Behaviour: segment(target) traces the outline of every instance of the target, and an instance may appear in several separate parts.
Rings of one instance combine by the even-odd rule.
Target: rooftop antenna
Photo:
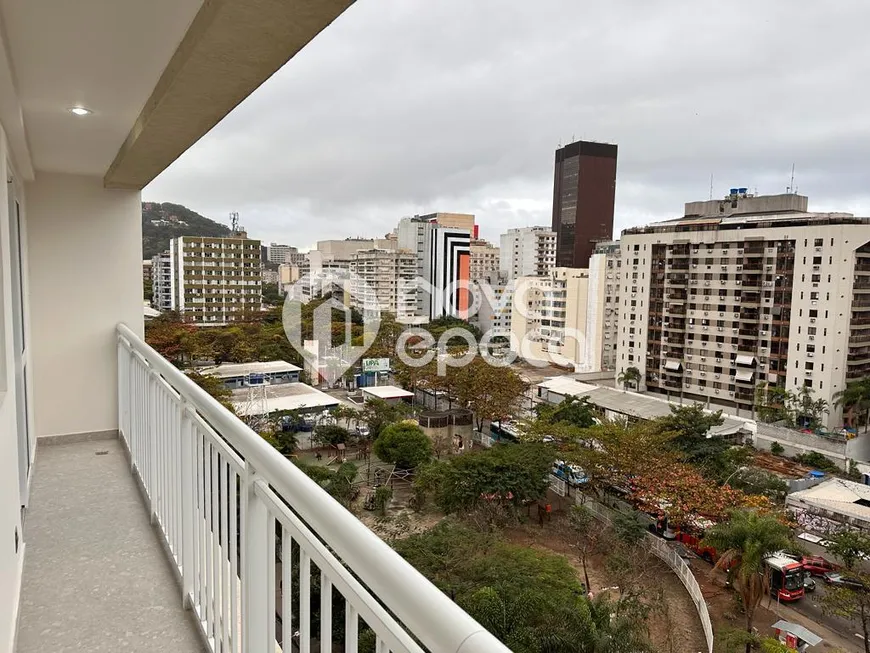
[[[710,178],[710,182],[709,199],[712,200],[713,196],[713,175],[711,172]]]
[[[239,212],[231,212],[230,215],[231,227],[231,231],[232,235],[237,235],[239,230]]]
[[[787,193],[796,193],[796,189],[794,185],[795,164],[793,162],[789,186],[787,188]]]

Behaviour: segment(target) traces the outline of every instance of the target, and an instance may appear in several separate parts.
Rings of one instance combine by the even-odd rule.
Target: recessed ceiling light
[[[80,106],[74,106],[68,110],[75,115],[79,116],[83,116],[88,115],[92,113],[92,111],[84,107]]]

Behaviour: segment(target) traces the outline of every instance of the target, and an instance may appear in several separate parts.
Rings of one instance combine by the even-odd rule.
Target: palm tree
[[[867,417],[865,421],[865,431],[870,421],[870,379],[864,379],[846,384],[846,388],[835,393],[833,397],[835,406],[844,408],[847,412],[847,419],[850,427],[854,427],[855,416],[855,412],[866,413]]]
[[[633,384],[635,387],[641,381],[642,377],[641,373],[638,368],[633,366],[627,368],[619,373],[617,376],[616,381],[623,386],[624,393],[629,383]]]
[[[715,569],[730,569],[734,578],[734,586],[741,596],[745,611],[747,632],[752,633],[754,613],[758,605],[769,589],[769,576],[764,563],[765,558],[789,545],[790,535],[788,527],[780,522],[773,516],[749,510],[739,510],[732,513],[729,521],[718,524],[708,531],[702,544],[715,548],[720,554]],[[746,643],[746,653],[750,653],[751,643]]]

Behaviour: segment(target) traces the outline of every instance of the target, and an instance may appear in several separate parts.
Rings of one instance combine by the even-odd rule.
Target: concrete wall
[[[19,472],[19,432],[15,376],[14,371],[15,361],[13,339],[12,282],[9,210],[9,193],[12,185],[6,183],[14,174],[7,162],[8,153],[5,133],[0,126],[0,228],[0,453],[0,537],[0,626],[0,653],[12,651],[15,627],[18,611],[24,545],[21,518],[21,478]]]
[[[115,326],[122,321],[139,334],[143,332],[140,193],[136,191],[105,190],[101,178],[59,174],[42,173],[26,188],[28,203],[27,215],[32,324],[33,393],[36,436],[117,430],[117,362]]]
[[[824,455],[844,470],[848,468],[848,460],[850,451],[846,442],[839,442],[795,430],[759,424],[758,432],[753,436],[753,444],[758,449],[769,451],[775,441],[783,447],[783,455],[789,457],[811,452],[816,452]]]

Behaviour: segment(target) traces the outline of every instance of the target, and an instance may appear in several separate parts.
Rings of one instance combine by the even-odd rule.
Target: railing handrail
[[[326,543],[352,571],[413,635],[432,651],[460,653],[510,652],[506,647],[332,497],[233,414],[191,380],[122,322],[117,327],[118,335],[176,390],[187,403],[201,414],[212,426],[256,471]]]

